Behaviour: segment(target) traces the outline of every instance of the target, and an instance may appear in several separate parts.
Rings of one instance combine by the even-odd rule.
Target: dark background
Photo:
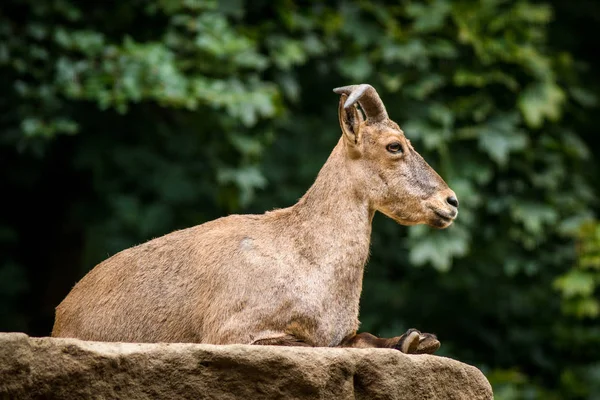
[[[422,226],[405,228],[381,216],[375,217],[371,260],[367,266],[361,309],[362,329],[384,336],[397,334],[411,327],[437,333],[443,343],[440,353],[481,367],[493,385],[497,399],[600,399],[600,229],[597,198],[600,187],[598,164],[600,110],[598,106],[600,1],[456,1],[442,0],[399,2],[363,1],[273,1],[145,0],[82,2],[63,0],[3,0],[0,13],[0,330],[47,336],[51,331],[54,309],[78,279],[100,261],[123,249],[180,228],[192,226],[231,213],[257,212],[293,204],[310,185],[340,135],[336,114],[338,97],[331,92],[332,87],[368,81],[378,89],[392,118],[400,124],[417,149],[456,191],[462,207],[457,223],[443,232]]]

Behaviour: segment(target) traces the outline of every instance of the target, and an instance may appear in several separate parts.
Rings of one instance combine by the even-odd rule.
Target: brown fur
[[[400,338],[366,340],[364,333],[352,340],[358,327],[359,299],[362,287],[363,270],[368,256],[373,214],[378,210],[404,225],[424,223],[440,228],[450,225],[458,210],[446,201],[453,193],[439,176],[412,147],[397,124],[388,119],[375,123],[365,121],[357,107],[343,108],[346,95],[341,95],[339,111],[342,136],[308,192],[293,206],[259,215],[232,215],[172,233],[118,253],[97,266],[82,279],[58,307],[52,336],[104,341],[150,342],[190,342],[220,344],[240,343],[324,346],[354,345],[401,348]],[[401,154],[391,154],[385,146],[394,141],[401,143],[405,151]]]

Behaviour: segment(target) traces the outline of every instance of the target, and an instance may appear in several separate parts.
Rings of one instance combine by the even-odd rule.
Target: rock
[[[493,399],[490,383],[477,368],[447,358],[427,355],[405,355],[396,350],[382,349],[347,349],[235,345],[223,346],[191,344],[167,344],[85,342],[75,339],[31,338],[21,333],[0,333],[0,399],[291,399],[470,399]]]

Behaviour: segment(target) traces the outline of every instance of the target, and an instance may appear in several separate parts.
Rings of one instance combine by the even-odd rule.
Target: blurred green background
[[[0,166],[2,206],[0,210],[0,329],[42,336],[50,334],[54,309],[75,282],[97,263],[123,249],[158,236],[231,213],[257,212],[293,204],[308,188],[339,137],[335,86],[366,82],[376,86],[392,118],[400,124],[417,149],[456,191],[462,207],[457,223],[442,232],[425,226],[405,228],[381,216],[375,218],[371,259],[367,267],[361,309],[362,329],[384,336],[396,335],[410,327],[437,333],[443,344],[440,353],[479,366],[492,382],[497,399],[600,399],[600,252],[598,140],[600,71],[600,2],[594,0],[564,1],[502,0],[456,1],[444,0],[393,2],[372,1],[144,0],[81,2],[70,0],[3,0],[0,10]]]

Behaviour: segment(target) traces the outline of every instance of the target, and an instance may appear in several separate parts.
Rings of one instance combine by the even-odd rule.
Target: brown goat
[[[397,124],[389,119],[385,108],[373,86],[363,84],[334,89],[340,95],[339,120],[343,134],[309,190],[295,205],[260,215],[232,215],[172,233],[118,253],[97,266],[84,277],[57,308],[52,336],[104,341],[151,342],[189,342],[219,344],[243,343],[248,344],[395,348],[407,353],[433,353],[439,346],[436,336],[412,329],[397,338],[381,339],[367,333],[356,334],[364,266],[369,254],[372,219],[377,210],[403,225],[426,224],[440,228],[448,227],[457,215],[458,202],[453,191],[413,148]]]

